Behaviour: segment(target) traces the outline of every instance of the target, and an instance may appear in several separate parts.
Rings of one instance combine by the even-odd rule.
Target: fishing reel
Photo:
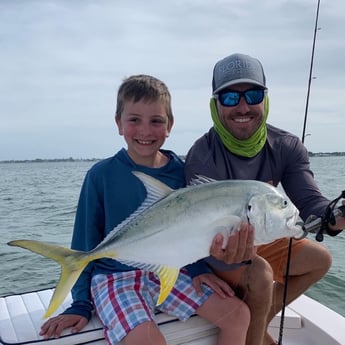
[[[336,217],[340,216],[345,217],[345,205],[342,205],[336,208],[336,206],[340,199],[345,198],[345,189],[340,195],[329,203],[323,216],[319,217],[311,216],[302,227],[305,234],[310,233],[316,233],[315,237],[318,242],[322,242],[324,238],[324,232],[330,233],[327,230],[329,229],[329,225],[336,225]],[[334,235],[335,235],[343,230],[334,231]]]

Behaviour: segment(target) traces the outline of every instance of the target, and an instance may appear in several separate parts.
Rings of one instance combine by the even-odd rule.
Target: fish
[[[222,233],[225,247],[229,237],[238,231],[240,221],[249,221],[254,227],[254,244],[259,245],[269,243],[281,237],[298,237],[302,232],[298,210],[288,197],[270,184],[252,180],[226,180],[218,181],[199,175],[187,187],[174,190],[157,179],[138,171],[133,171],[134,175],[141,180],[147,191],[146,199],[138,209],[109,233],[100,244],[90,251],[86,252],[70,249],[54,244],[31,240],[12,240],[7,245],[21,247],[54,260],[61,265],[60,278],[43,318],[51,316],[63,301],[84,269],[91,261],[105,257],[115,259],[125,264],[153,272],[158,275],[160,282],[160,290],[157,305],[161,304],[172,290],[181,268],[209,255],[210,246],[214,236],[218,233]]]

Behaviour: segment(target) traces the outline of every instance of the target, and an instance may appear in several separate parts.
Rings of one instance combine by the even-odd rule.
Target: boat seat
[[[45,344],[56,345],[87,344],[100,345],[105,344],[102,326],[97,316],[95,314],[86,327],[80,332],[76,334],[72,334],[69,330],[64,331],[61,338],[45,340],[39,335],[40,328],[43,322],[42,317],[49,304],[54,289],[47,289],[23,294],[0,297],[0,345],[38,344],[41,345]],[[169,316],[163,313],[157,312],[157,322],[168,343],[171,344],[177,344],[213,335],[217,333],[217,328],[212,325],[200,317],[195,315],[185,322],[181,322],[174,317]],[[288,328],[301,328],[301,320],[300,316],[287,308],[285,315],[285,320],[284,325]],[[55,313],[59,314],[69,306],[71,301],[71,295],[69,294],[65,301]],[[279,315],[271,322],[271,327],[279,327],[280,319]]]

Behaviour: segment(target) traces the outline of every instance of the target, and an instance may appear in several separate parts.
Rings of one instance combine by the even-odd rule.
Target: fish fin
[[[138,178],[139,178],[144,185],[147,191],[147,199],[157,201],[165,197],[175,190],[171,188],[162,182],[144,173],[137,171],[132,171],[133,174]]]
[[[131,171],[135,176],[139,178],[144,185],[147,191],[147,195],[145,199],[141,205],[133,213],[114,228],[107,236],[103,241],[104,242],[108,241],[110,237],[115,238],[121,235],[126,224],[136,217],[156,202],[170,194],[174,190],[160,181],[150,176],[138,171]]]
[[[61,265],[61,274],[60,279],[51,299],[50,303],[43,318],[46,318],[53,314],[59,306],[64,300],[84,269],[90,261],[95,260],[84,252],[78,251],[55,245],[33,240],[15,240],[9,242],[8,245],[20,247],[31,251],[54,260]]]
[[[139,262],[129,260],[117,259],[119,261],[124,264],[138,268],[143,270],[150,271],[158,275],[160,282],[160,291],[157,303],[157,306],[164,302],[174,286],[178,277],[180,269],[175,267],[160,265],[154,264],[150,264]]]
[[[43,318],[47,318],[51,316],[63,302],[69,292],[72,288],[82,272],[89,262],[88,260],[78,260],[79,269],[72,271],[68,265],[61,264],[61,272],[60,279],[55,289],[49,305],[43,317]]]
[[[217,180],[201,175],[195,175],[195,177],[191,179],[191,180],[188,185],[189,186],[193,186],[208,183],[212,182],[217,181]]]
[[[163,303],[167,297],[170,293],[174,286],[178,277],[180,269],[176,268],[167,266],[162,266],[154,273],[158,274],[160,282],[160,291],[158,299],[156,304],[157,306]]]

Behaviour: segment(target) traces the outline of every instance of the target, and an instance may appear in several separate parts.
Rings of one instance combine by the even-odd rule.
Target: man
[[[210,103],[211,113],[214,125],[206,134],[197,140],[188,153],[186,158],[185,173],[187,182],[197,174],[207,176],[218,180],[227,179],[250,179],[264,181],[276,186],[281,183],[286,193],[299,210],[303,221],[310,215],[323,216],[330,201],[321,194],[314,180],[310,169],[307,149],[296,136],[267,124],[269,108],[268,93],[264,71],[260,61],[247,55],[233,54],[216,63],[213,73],[213,96]],[[287,294],[287,303],[294,300],[325,275],[331,264],[331,255],[325,248],[315,241],[305,239],[293,242],[289,274],[289,288]],[[257,247],[257,254],[268,261],[273,271],[273,296],[266,327],[275,314],[281,310],[282,304],[289,240],[284,238],[271,244]],[[249,295],[257,301],[262,292],[251,289],[249,285],[245,300],[249,306],[252,314],[251,327],[255,327],[256,318],[252,315],[265,317],[257,304],[252,304]],[[260,342],[258,335],[249,331],[246,344],[276,344],[267,331]],[[345,228],[345,217],[338,217],[335,224],[327,229],[328,234],[335,235]],[[221,271],[215,262],[214,268],[224,280],[232,282],[233,271]],[[217,259],[226,261],[221,250],[212,252]]]

